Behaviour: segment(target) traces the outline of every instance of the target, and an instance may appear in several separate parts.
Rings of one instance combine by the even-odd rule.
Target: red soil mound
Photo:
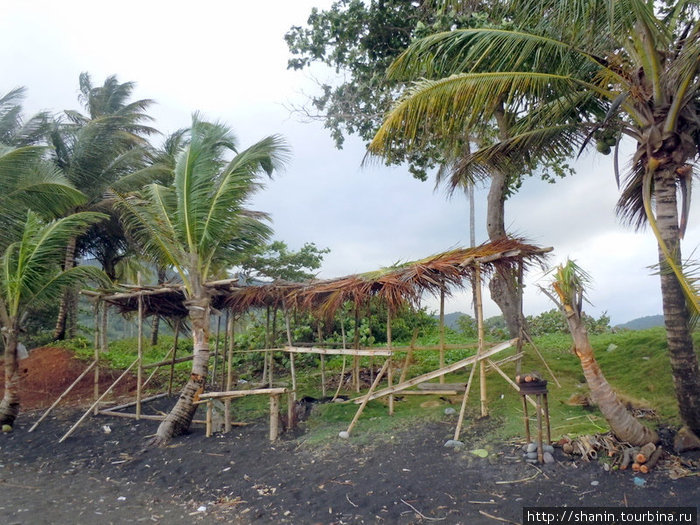
[[[72,352],[63,348],[53,347],[42,347],[30,351],[28,358],[20,361],[20,403],[22,409],[27,410],[48,407],[63,393],[88,366],[89,362],[77,359]],[[92,369],[71,391],[61,402],[61,406],[75,406],[88,404],[94,401],[93,394],[94,374]],[[111,392],[107,400],[116,398],[135,391],[135,377],[128,375]],[[100,393],[104,392],[114,381],[120,375],[120,371],[100,369]],[[0,389],[4,389],[4,373],[0,373]],[[4,362],[0,360],[0,365],[4,367]]]

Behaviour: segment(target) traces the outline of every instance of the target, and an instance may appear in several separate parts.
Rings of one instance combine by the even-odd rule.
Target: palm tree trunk
[[[520,337],[522,317],[520,313],[517,281],[517,267],[508,269],[500,268],[494,274],[489,284],[491,297],[498,306],[502,313],[511,338]],[[507,237],[505,226],[505,197],[507,189],[507,174],[495,170],[492,174],[490,187],[487,199],[487,231],[490,241],[496,241]]]
[[[664,253],[659,249],[660,274],[664,320],[666,329],[668,350],[676,396],[681,418],[695,434],[700,435],[700,372],[697,355],[694,349],[690,328],[690,317],[682,289],[675,275],[669,270]],[[675,174],[673,169],[657,172],[654,183],[657,223],[661,236],[677,265],[681,266],[681,255],[676,192]]]
[[[53,340],[60,340],[65,339],[66,333],[66,323],[70,306],[70,289],[66,289],[63,294],[59,306],[59,310],[53,336]],[[68,243],[65,254],[63,269],[66,270],[73,268],[75,261],[75,257],[77,238],[73,236]]]
[[[190,426],[196,410],[195,400],[204,391],[208,372],[209,348],[210,299],[201,286],[197,296],[186,302],[192,326],[193,350],[192,372],[188,381],[182,391],[176,404],[160,425],[153,440],[153,444],[162,445],[173,437],[186,433]]]
[[[5,386],[3,399],[0,402],[0,425],[13,425],[15,420],[19,413],[19,373],[17,349],[17,336],[18,330],[14,328],[7,331],[4,338],[5,352],[4,350]]]
[[[635,446],[658,441],[658,435],[652,430],[643,425],[632,416],[605,378],[596,359],[588,337],[587,331],[581,317],[568,305],[564,306],[568,326],[574,341],[574,352],[580,360],[584,375],[591,392],[593,402],[597,405],[616,436],[622,441],[626,441]]]

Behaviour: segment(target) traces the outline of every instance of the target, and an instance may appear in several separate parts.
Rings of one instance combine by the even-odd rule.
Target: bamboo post
[[[346,431],[347,436],[349,436],[353,428],[357,422],[360,416],[367,404],[371,395],[376,388],[378,384],[389,365],[390,358],[388,358],[374,380],[367,394],[363,398],[362,402],[348,428]]]
[[[321,353],[320,358],[321,375],[322,397],[325,398],[326,396],[326,385],[325,362],[325,355]],[[321,325],[321,321],[319,321],[317,330],[318,336],[319,345],[321,345],[323,341]]]
[[[466,409],[469,394],[477,363],[473,363],[468,380],[460,409],[460,411],[454,436],[455,441],[459,440],[460,435]]]
[[[477,354],[480,355],[484,352],[484,326],[483,315],[482,292],[481,267],[480,263],[476,263],[474,277],[474,285],[476,293],[477,302],[476,306],[477,314],[478,340],[478,349]],[[487,417],[488,415],[486,380],[485,363],[482,359],[479,363],[480,395],[481,417]]]
[[[418,333],[418,328],[414,328],[410,345],[408,350],[406,356],[401,372],[399,383],[403,383],[406,377],[408,368],[410,364],[413,354]]]
[[[542,400],[542,394],[537,393],[536,396],[536,413],[538,430],[537,431],[537,451],[538,461],[543,464],[543,445],[542,441],[543,435],[542,408],[541,402]]]
[[[332,401],[336,400],[339,394],[341,388],[344,381],[344,377],[346,366],[346,362],[347,356],[343,354],[343,360],[340,377],[339,379],[338,386],[334,395]],[[342,349],[345,350],[346,348],[346,335],[344,327],[344,320],[341,316],[341,327],[342,345]]]
[[[390,306],[388,306],[387,311],[387,347],[391,352],[392,346],[392,310]],[[393,356],[389,355],[387,359],[389,363],[387,370],[387,375],[388,387],[392,386],[393,371],[392,366],[392,360]],[[393,415],[394,411],[394,397],[392,393],[389,397],[389,415]]]
[[[277,439],[279,432],[279,394],[270,394],[270,424],[269,437],[270,441],[274,441]]]
[[[60,402],[88,373],[98,362],[97,360],[94,360],[74,381],[54,402],[34,424],[27,432],[32,432],[48,415]]]
[[[178,317],[175,322],[174,332],[174,338],[172,359],[170,368],[170,372],[168,390],[168,396],[172,395],[172,390],[174,375],[174,369],[176,361],[176,355],[181,322],[182,318]]]
[[[205,434],[207,438],[211,437],[212,433],[212,429],[213,407],[213,402],[210,398],[206,402],[206,434]]]
[[[290,368],[292,384],[292,389],[293,399],[295,402],[297,398],[296,377],[295,368],[294,353],[289,352],[290,360]],[[283,303],[288,344],[291,348],[293,346],[290,323],[289,316],[289,311],[287,307]]]
[[[73,426],[69,430],[59,441],[59,444],[69,437],[75,430],[87,417],[99,403],[104,398],[108,395],[111,391],[126,375],[139,361],[138,357],[110,386],[95,402]]]
[[[265,341],[265,345],[266,351],[264,353],[265,363],[264,365],[262,382],[264,385],[266,379],[265,374],[267,371],[268,375],[268,379],[270,388],[273,388],[272,381],[272,358],[268,355],[269,353],[267,350],[272,347],[270,333],[270,305],[266,305],[266,320]],[[267,361],[269,357],[269,366]]]
[[[214,361],[213,365],[212,376],[210,380],[210,384],[212,387],[216,385],[217,363],[218,359],[219,345],[219,341],[221,321],[221,316],[218,314],[217,318],[216,339],[215,344]]]
[[[100,297],[97,297],[95,302],[94,313],[94,358],[95,362],[99,362],[99,356],[100,334],[99,323]],[[99,395],[99,366],[97,366],[94,371],[93,384],[93,388],[94,400],[98,399]],[[94,415],[97,415],[98,408],[96,406],[94,410]]]
[[[552,378],[559,388],[561,388],[561,384],[559,382],[557,378],[540,352],[538,348],[527,332],[524,333],[524,334],[529,343],[533,346],[533,348],[540,359],[546,368],[548,372]]]
[[[136,419],[140,419],[141,411],[142,385],[143,379],[143,365],[142,361],[143,355],[143,298],[141,293],[139,291],[138,300],[138,340],[137,347],[138,363],[137,372],[136,413]],[[139,272],[136,279],[139,286],[141,285],[141,275]]]
[[[360,339],[359,332],[360,324],[359,305],[355,303],[355,322],[354,345],[355,350],[359,350],[360,346]],[[354,356],[353,361],[353,382],[355,387],[356,393],[360,393],[360,385],[359,362],[359,356]]]
[[[531,442],[531,438],[529,422],[529,418],[526,397],[526,395],[522,394],[523,414],[525,428],[526,434],[526,441],[528,444]]]
[[[234,345],[234,316],[230,315],[230,311],[227,309],[227,325],[226,332],[228,340],[227,357],[226,391],[232,390],[233,376],[232,362]],[[231,400],[229,398],[224,400],[225,410],[225,432],[229,432],[231,429],[231,419],[230,408]]]
[[[445,288],[444,283],[441,284],[440,299],[440,307],[439,320],[440,336],[439,363],[439,367],[444,369],[445,365],[445,323],[444,319],[445,315]],[[444,384],[445,380],[445,376],[440,376],[439,383]]]
[[[229,324],[230,310],[226,308],[226,313],[224,325],[224,336],[222,356],[222,369],[221,380],[218,388],[222,391],[225,389],[228,371],[227,365],[228,359],[228,355],[227,351],[228,347]],[[223,372],[225,368],[226,372]]]

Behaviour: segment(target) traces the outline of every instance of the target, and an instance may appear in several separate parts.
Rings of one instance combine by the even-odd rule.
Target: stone
[[[13,430],[11,425],[7,424],[3,424],[5,425],[2,425],[2,432],[7,433],[11,432]]]
[[[543,445],[543,452],[547,452],[551,454],[555,453],[554,452],[554,447],[551,445]]]
[[[538,456],[536,451],[532,451],[534,452],[529,452],[525,455],[529,459],[538,459]]]
[[[444,447],[449,448],[462,449],[460,448],[464,447],[464,442],[457,440],[451,439],[447,441],[446,441],[444,445]]]
[[[446,409],[445,407],[444,414],[447,415],[453,415],[457,413],[457,411],[452,407],[447,407]]]
[[[345,439],[349,439],[350,435],[349,432],[345,431],[342,431],[338,434],[340,438]]]
[[[551,464],[555,462],[555,460],[551,452],[546,451],[543,455],[543,460],[545,464]]]
[[[530,443],[527,445],[526,452],[528,452],[529,453],[537,451],[537,444],[535,443]]]
[[[674,449],[676,453],[681,453],[693,450],[700,450],[700,438],[693,433],[687,426],[683,426],[677,433],[674,439]]]

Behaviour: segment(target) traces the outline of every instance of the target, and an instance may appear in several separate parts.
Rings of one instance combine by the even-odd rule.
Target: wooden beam
[[[200,400],[219,399],[229,397],[231,398],[248,396],[249,395],[261,395],[265,394],[270,395],[278,395],[289,392],[287,388],[278,387],[280,388],[267,388],[244,390],[237,390],[221,392],[212,392],[200,394]]]
[[[287,346],[281,349],[288,352],[305,354],[339,355],[368,356],[391,356],[394,350],[381,348],[375,349],[337,349],[327,348],[309,347],[311,348],[292,346]]]
[[[480,355],[475,355],[464,359],[447,366],[422,375],[394,386],[377,391],[372,394],[369,400],[377,399],[386,395],[408,389],[412,386],[460,369],[478,361],[481,361],[506,349],[517,343],[517,337],[511,340],[495,346]],[[358,404],[362,402],[366,396],[362,396],[353,400],[354,403]]]

